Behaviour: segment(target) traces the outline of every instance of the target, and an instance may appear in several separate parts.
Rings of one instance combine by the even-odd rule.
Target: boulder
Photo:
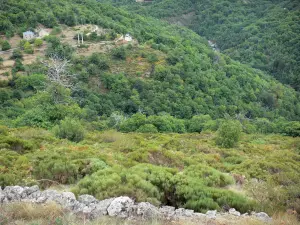
[[[178,208],[180,209],[176,209],[175,212],[175,216],[179,218],[190,217],[192,217],[194,212],[194,210],[190,210],[182,208]]]
[[[96,203],[99,201],[91,195],[84,194],[86,195],[81,195],[78,197],[78,201],[84,204],[88,205],[92,203]]]
[[[36,185],[35,185],[31,187],[24,187],[23,191],[21,195],[21,199],[22,198],[24,199],[30,197],[28,196],[35,192],[39,191],[39,187]]]
[[[136,214],[137,216],[141,216],[144,219],[159,218],[161,213],[159,212],[158,208],[147,202],[142,202],[138,204],[136,208]]]
[[[159,212],[168,220],[173,219],[175,216],[175,207],[169,206],[161,206],[163,207],[159,208]]]
[[[269,217],[267,213],[263,212],[258,212],[260,213],[254,213],[255,216],[260,220],[264,222],[268,222],[272,221],[272,218]]]
[[[8,186],[4,188],[3,192],[6,197],[7,201],[19,201],[21,200],[21,196],[24,189],[23,187],[17,186]]]
[[[242,214],[238,211],[235,210],[237,209],[232,208],[229,209],[229,214],[236,216],[240,216]]]
[[[124,196],[126,197],[120,196],[122,197],[115,198],[111,203],[107,210],[109,216],[114,216],[123,218],[127,218],[129,216],[129,212],[131,211],[134,204],[134,202],[131,198]]]
[[[216,219],[217,214],[217,210],[210,210],[206,212],[206,216],[211,219]]]
[[[108,214],[108,212],[107,210],[110,205],[114,199],[115,198],[109,198],[111,199],[107,199],[100,201],[99,201],[96,203],[90,203],[89,207],[92,209],[91,214],[91,218],[95,218],[103,216]]]

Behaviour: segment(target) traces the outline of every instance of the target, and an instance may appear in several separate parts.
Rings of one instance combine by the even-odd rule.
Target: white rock
[[[218,210],[210,210],[206,212],[207,217],[211,219],[216,219],[217,211]]]
[[[159,212],[158,208],[147,202],[142,202],[138,204],[136,210],[136,214],[141,217],[146,219],[153,218],[158,218],[160,216],[160,212]]]
[[[265,222],[269,222],[273,219],[269,217],[268,214],[267,214],[264,212],[261,212],[253,214],[260,220]]]
[[[168,220],[173,219],[175,215],[175,207],[169,206],[161,206],[163,207],[159,208],[159,212]]]
[[[229,210],[229,214],[236,216],[240,216],[242,214],[238,211],[235,210],[237,209],[232,208],[230,209]]]
[[[78,197],[78,201],[87,205],[89,205],[91,203],[96,203],[99,201],[95,198],[93,197],[95,196],[89,195],[85,194],[87,195],[81,195]]]
[[[111,199],[106,199],[98,202],[96,203],[92,203],[88,206],[91,208],[92,208],[91,217],[94,218],[99,217],[105,215],[109,214],[108,213],[107,210],[110,205],[114,199],[115,198],[109,198]]]
[[[129,213],[134,204],[134,201],[130,198],[125,196],[124,198],[123,196],[121,197],[115,198],[111,203],[107,210],[109,216],[115,216],[123,218],[127,218],[129,215]]]

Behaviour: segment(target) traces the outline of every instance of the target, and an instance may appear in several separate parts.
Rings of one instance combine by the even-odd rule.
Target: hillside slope
[[[35,26],[39,23],[49,27],[57,26],[60,22],[70,26],[75,25],[79,19],[85,23],[96,24],[104,28],[108,28],[119,34],[130,32],[139,43],[142,58],[151,58],[152,69],[148,77],[139,77],[136,70],[136,75],[123,74],[110,73],[110,69],[118,62],[126,66],[129,59],[133,57],[133,47],[117,49],[122,52],[111,52],[107,57],[114,61],[107,66],[95,65],[105,59],[90,60],[72,55],[71,48],[51,39],[48,52],[67,52],[71,60],[70,71],[79,75],[73,78],[77,88],[71,90],[71,95],[81,108],[87,109],[92,117],[104,115],[108,116],[115,111],[131,114],[141,111],[147,115],[153,115],[164,112],[180,118],[188,119],[197,114],[207,114],[214,118],[220,118],[228,114],[232,116],[240,113],[249,118],[266,117],[270,119],[281,117],[290,120],[298,120],[300,113],[300,105],[298,95],[294,90],[281,84],[262,72],[249,67],[232,60],[228,57],[214,51],[207,45],[206,41],[193,32],[183,27],[172,26],[154,19],[146,18],[90,0],[86,0],[84,5],[83,3],[69,0],[45,2],[35,1],[20,1],[10,0],[1,5],[1,15],[4,19],[1,24],[6,24],[5,28],[7,33],[14,31],[19,32]],[[45,90],[48,85],[35,88],[29,85],[22,88],[24,77],[13,76],[14,82],[8,83],[8,87],[0,89],[5,93],[2,99],[2,119],[7,121],[11,119],[24,120],[24,113],[30,108],[25,105],[32,101],[43,109],[48,103],[44,101],[40,103],[39,96],[43,94],[38,90]],[[156,54],[151,54],[155,50],[161,51],[164,56],[165,63],[160,65]],[[103,86],[102,90],[90,87],[96,82],[88,82],[94,79],[99,81]],[[29,69],[26,73],[42,73],[47,74],[45,70]],[[21,91],[21,94],[15,95],[15,91]],[[27,112],[31,115],[37,115],[37,112],[33,113]],[[59,121],[54,118],[50,122]],[[53,44],[58,45],[53,50]],[[29,99],[34,93],[38,94]],[[15,112],[10,113],[13,107]],[[22,84],[18,86],[13,83]],[[148,48],[152,49],[149,53]]]
[[[115,5],[140,14],[165,19],[173,23],[184,25],[210,40],[216,41],[221,51],[236,60],[249,65],[255,68],[261,69],[271,74],[277,79],[292,86],[298,90],[300,87],[300,69],[299,65],[300,59],[300,55],[299,51],[300,47],[300,2],[293,0],[278,1],[260,0],[250,0],[244,1],[240,0],[230,1],[223,0],[203,1],[185,0],[181,1],[169,0],[155,0],[151,3],[137,3],[132,0],[122,0],[118,1],[104,0],[98,0],[101,2],[113,3]]]

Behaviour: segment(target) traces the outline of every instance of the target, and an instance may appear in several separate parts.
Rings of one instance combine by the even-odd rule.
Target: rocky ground
[[[33,204],[42,204],[44,205],[51,202],[54,202],[62,207],[62,208],[75,215],[82,216],[88,220],[95,220],[105,216],[123,219],[129,221],[146,221],[153,220],[168,221],[172,224],[218,224],[250,224],[249,221],[252,221],[251,224],[260,224],[270,223],[272,220],[267,214],[263,212],[247,214],[242,214],[234,209],[230,209],[227,213],[220,213],[214,210],[208,211],[205,214],[201,213],[197,213],[192,210],[180,208],[176,209],[170,206],[163,206],[159,208],[147,202],[136,203],[131,198],[124,196],[99,201],[90,195],[80,195],[77,200],[75,196],[72,192],[59,192],[55,190],[50,190],[40,191],[38,186],[27,187],[13,186],[8,186],[1,190],[0,188],[0,201],[2,208],[16,202],[21,202]],[[179,221],[187,221],[184,223]],[[135,222],[130,223],[135,225]]]

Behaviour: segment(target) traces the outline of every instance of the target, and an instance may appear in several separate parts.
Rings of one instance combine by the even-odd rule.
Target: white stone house
[[[23,39],[28,40],[32,39],[36,37],[34,33],[35,32],[29,31],[25,31],[27,32],[23,32]]]

